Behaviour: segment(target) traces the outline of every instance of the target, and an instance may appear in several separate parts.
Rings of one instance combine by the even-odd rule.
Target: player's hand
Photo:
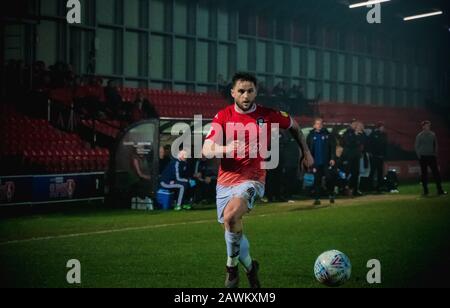
[[[331,167],[334,167],[336,164],[337,163],[333,160],[332,159],[329,163]]]
[[[314,159],[311,154],[310,152],[306,152],[303,160],[303,163],[307,169],[311,168],[314,164]]]
[[[228,155],[232,155],[237,152],[238,154],[240,149],[241,150],[244,149],[245,144],[238,140],[234,140],[226,146],[224,150],[224,154],[228,156]]]

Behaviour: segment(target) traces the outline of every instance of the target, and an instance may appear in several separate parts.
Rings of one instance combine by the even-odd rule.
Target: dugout
[[[122,132],[115,145],[108,174],[109,190],[107,193],[109,203],[115,207],[129,207],[132,197],[143,194],[143,189],[149,197],[154,198],[156,193],[158,184],[159,152],[159,119],[153,119],[140,122],[132,125]],[[139,173],[144,174],[148,179],[144,181]],[[136,166],[140,167],[140,172],[136,171]]]

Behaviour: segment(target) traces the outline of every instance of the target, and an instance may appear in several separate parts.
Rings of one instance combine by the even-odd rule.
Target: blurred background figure
[[[360,165],[359,170],[358,185],[359,189],[356,195],[362,195],[361,191],[366,193],[369,192],[371,188],[370,181],[371,167],[371,163],[370,156],[368,148],[369,142],[368,135],[366,134],[365,127],[364,123],[360,122],[357,123],[356,134],[358,142],[360,155],[360,159],[359,163]]]
[[[420,163],[421,171],[421,179],[423,187],[423,196],[429,196],[428,181],[428,168],[430,168],[433,174],[433,176],[436,182],[437,190],[438,195],[447,195],[442,186],[442,182],[440,172],[438,168],[437,161],[438,145],[437,138],[434,132],[431,131],[431,121],[422,121],[422,131],[417,135],[415,143],[415,150]]]
[[[315,200],[314,205],[321,205],[320,197],[321,198],[323,183],[323,179],[326,178],[326,192],[332,205],[335,201],[334,188],[331,184],[329,173],[336,163],[336,144],[331,135],[323,125],[323,118],[315,118],[312,129],[307,137],[307,144],[314,158],[314,163],[313,170],[315,183],[314,184],[314,196]]]
[[[148,210],[153,210],[153,204],[150,198],[152,194],[151,164],[150,163],[147,156],[148,154],[144,146],[137,146],[135,154],[132,157],[132,170],[134,170],[139,179],[132,190],[135,194],[132,200],[132,206],[135,210],[140,205],[145,205]]]
[[[160,146],[159,153],[159,174],[160,176],[170,162],[171,160],[171,147],[170,145],[166,145],[164,146]]]
[[[347,157],[349,165],[349,173],[350,179],[349,186],[352,191],[353,196],[361,196],[362,194],[359,190],[360,161],[362,154],[361,148],[363,139],[362,141],[361,135],[358,131],[359,122],[355,118],[349,127],[344,134],[342,141],[344,149],[344,155]]]
[[[196,181],[196,184],[193,191],[193,203],[214,203],[218,172],[217,168],[215,168],[213,160],[208,160],[203,157],[200,159],[194,159],[193,166],[193,174],[192,178]]]
[[[383,122],[379,122],[376,128],[369,137],[369,150],[371,154],[371,164],[370,183],[370,187],[374,188],[375,192],[382,193],[384,174],[384,164],[387,151],[388,140],[387,139],[387,135],[385,131],[385,126]],[[375,187],[374,185],[373,187],[375,179],[376,181]]]
[[[106,108],[110,115],[111,114],[114,118],[118,118],[121,112],[122,104],[123,106],[123,101],[121,96],[119,92],[115,81],[113,80],[109,80],[106,87],[104,89],[104,95],[106,104]]]
[[[132,123],[134,122],[138,122],[147,119],[156,118],[160,117],[159,116],[156,110],[149,100],[145,97],[144,96],[143,90],[139,90],[136,95],[136,97],[133,103],[132,108],[130,114],[130,119]]]
[[[188,166],[187,162],[188,158],[188,152],[182,149],[179,153],[176,159],[171,160],[171,161],[164,170],[161,175],[160,184],[161,188],[169,190],[175,192],[177,196],[177,200],[175,208],[176,211],[181,211],[182,209],[189,210],[193,207],[188,203],[191,191],[190,190],[190,183],[189,179],[187,175],[188,171]]]

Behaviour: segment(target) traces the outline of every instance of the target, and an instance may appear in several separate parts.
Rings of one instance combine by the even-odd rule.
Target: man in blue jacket
[[[334,204],[335,200],[333,182],[329,178],[329,170],[335,166],[336,154],[336,142],[331,134],[323,126],[323,119],[319,118],[315,118],[313,125],[313,130],[311,130],[307,138],[307,143],[315,162],[313,167],[313,171],[315,176],[314,192],[315,198],[314,206],[322,204],[320,200],[323,176],[327,178],[326,185],[331,205]]]
[[[187,151],[180,151],[177,158],[171,161],[164,170],[161,175],[160,184],[162,188],[177,192],[177,203],[175,207],[175,211],[179,211],[183,209],[187,210],[191,210],[191,205],[184,205],[182,208],[183,202],[188,194],[190,187],[190,182],[187,176],[187,171],[188,167],[187,160]]]

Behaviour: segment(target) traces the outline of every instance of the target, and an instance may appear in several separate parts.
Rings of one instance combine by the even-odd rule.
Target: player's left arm
[[[295,140],[299,146],[301,151],[301,157],[300,161],[301,161],[309,168],[313,166],[314,160],[311,153],[309,148],[305,137],[301,129],[299,124],[290,116],[285,112],[279,111],[281,112],[272,112],[271,114],[273,123],[279,123],[280,128],[288,130]]]
[[[306,141],[306,139],[301,129],[299,124],[291,117],[291,126],[289,129],[290,134],[291,134],[294,139],[298,144],[301,150],[302,156],[301,160],[305,163],[306,167],[311,168],[314,164],[314,160],[311,153]]]

